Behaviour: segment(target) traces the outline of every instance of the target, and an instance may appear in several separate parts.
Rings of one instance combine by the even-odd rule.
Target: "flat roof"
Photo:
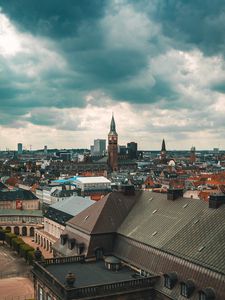
[[[79,288],[79,287],[83,287],[91,285],[106,284],[114,282],[118,282],[127,280],[131,280],[133,279],[132,275],[134,275],[135,271],[125,266],[120,270],[116,272],[108,270],[105,266],[103,260],[98,262],[90,262],[86,263],[78,262],[66,264],[57,264],[47,265],[45,268],[48,272],[56,278],[63,284],[65,284],[66,275],[70,272],[74,273],[76,277],[75,286]]]
[[[105,177],[103,176],[97,176],[95,177],[79,177],[75,180],[82,183],[110,183],[112,182]]]

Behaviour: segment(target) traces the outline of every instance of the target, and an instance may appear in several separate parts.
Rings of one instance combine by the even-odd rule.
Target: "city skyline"
[[[167,1],[107,1],[103,0],[81,1],[31,1],[24,0],[16,1],[2,0],[0,10],[0,149],[16,149],[17,143],[41,149],[46,145],[50,148],[88,148],[95,138],[107,139],[111,116],[114,111],[118,135],[118,143],[122,145],[135,140],[138,144],[138,148],[144,150],[159,150],[164,137],[167,149],[187,150],[194,146],[197,150],[218,148],[225,149],[225,143],[223,137],[225,133],[225,62],[224,58],[225,48],[223,35],[225,2],[221,1]]]

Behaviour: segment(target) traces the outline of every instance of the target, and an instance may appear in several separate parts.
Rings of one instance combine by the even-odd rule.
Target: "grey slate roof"
[[[72,216],[76,216],[79,213],[84,210],[88,207],[95,203],[96,202],[87,197],[73,196],[58,202],[57,202],[49,207],[51,207],[55,209],[66,213]]]
[[[6,189],[0,190],[0,201],[14,201],[18,199],[19,200],[32,200],[39,199],[30,191],[19,188],[16,188],[12,190]]]
[[[225,274],[225,218],[225,206],[222,206],[218,209],[212,209],[208,208],[208,203],[198,199],[190,199],[180,198],[174,201],[166,200],[168,195],[148,192],[143,192],[139,195],[139,199],[127,217],[121,225],[117,232],[122,235],[156,248],[194,262]]]
[[[51,193],[51,196],[58,197],[68,197],[72,196],[75,191],[71,190],[67,190],[61,189],[63,190],[57,189]]]
[[[121,193],[112,192],[99,201],[94,204],[83,211],[77,215],[68,222],[69,225],[87,233],[97,234],[102,233],[108,233],[115,232],[122,222],[134,204],[136,200],[136,196],[126,196]]]

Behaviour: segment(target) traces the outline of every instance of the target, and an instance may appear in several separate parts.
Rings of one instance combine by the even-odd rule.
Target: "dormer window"
[[[216,295],[215,294],[214,289],[213,289],[209,287],[210,288],[206,288],[200,291],[199,294],[199,300],[214,300],[216,299]]]
[[[84,243],[81,243],[77,245],[77,254],[80,255],[82,254],[85,248],[85,247]]]
[[[68,238],[68,235],[66,234],[62,234],[60,235],[61,245],[65,245]]]
[[[177,274],[175,272],[171,272],[171,273],[164,274],[164,286],[169,289],[173,289],[173,288],[176,284],[178,280]]]
[[[68,239],[68,248],[71,250],[74,248],[76,241],[75,239]]]
[[[188,298],[193,294],[195,287],[194,282],[192,280],[188,280],[184,282],[182,282],[180,283],[181,291],[181,295],[187,298]]]

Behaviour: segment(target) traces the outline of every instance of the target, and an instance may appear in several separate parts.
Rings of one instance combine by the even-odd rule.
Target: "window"
[[[199,295],[199,300],[207,300],[206,295],[202,292],[200,292]]]
[[[187,287],[185,283],[181,283],[181,295],[185,297],[188,297],[188,292]]]
[[[178,278],[177,273],[173,272],[165,274],[164,275],[164,286],[169,289],[173,289],[173,288],[176,284],[178,280]]]
[[[66,241],[67,241],[68,235],[66,234],[61,234],[60,238],[61,240],[61,245],[65,245]]]
[[[75,245],[76,240],[75,242],[75,239],[68,239],[68,247],[71,251],[74,247]]]
[[[195,285],[193,281],[189,279],[189,280],[180,283],[181,291],[181,295],[187,298],[188,298],[193,294],[195,287]]]
[[[43,294],[43,290],[40,286],[38,289],[38,300],[44,300]]]
[[[165,276],[164,279],[164,286],[170,289],[172,289],[171,285],[171,281],[169,277],[170,276]]]
[[[209,288],[205,288],[205,289],[200,291],[199,294],[199,298],[197,299],[202,300],[215,300],[216,298],[215,292],[213,288],[207,287]]]

